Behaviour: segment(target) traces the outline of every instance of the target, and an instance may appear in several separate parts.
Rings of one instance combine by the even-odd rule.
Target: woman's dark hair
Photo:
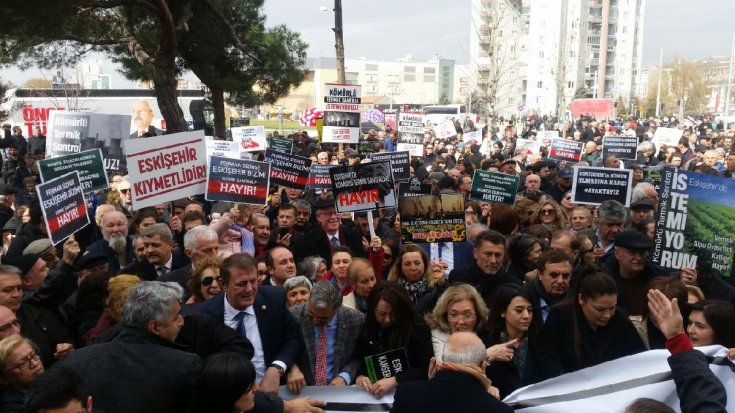
[[[524,261],[529,252],[533,249],[534,245],[538,244],[544,249],[544,244],[542,241],[535,237],[527,235],[516,235],[509,240],[508,253],[511,263],[525,267]],[[528,271],[532,270],[534,268],[528,268]]]
[[[253,386],[256,376],[255,369],[251,361],[240,354],[230,353],[222,353],[209,356],[197,380],[194,395],[191,412],[232,413],[235,402]]]
[[[494,204],[493,206],[488,224],[489,229],[495,230],[506,236],[512,235],[513,231],[518,229],[519,225],[519,219],[515,210],[507,205]]]
[[[698,311],[702,312],[707,323],[712,330],[714,335],[713,340],[713,344],[721,345],[728,348],[735,347],[735,307],[731,304],[727,302],[718,300],[705,300],[691,305],[691,312]]]
[[[600,272],[592,272],[583,276],[579,281],[573,295],[565,302],[572,306],[573,345],[578,359],[581,359],[580,332],[579,320],[582,318],[582,310],[579,301],[580,296],[586,300],[599,298],[606,295],[617,295],[617,286],[614,280],[607,274]]]
[[[146,207],[141,209],[136,212],[132,223],[129,228],[129,234],[133,235],[138,233],[137,229],[140,224],[144,219],[149,218],[153,218],[157,224],[160,222],[159,216],[155,208],[151,207]]]
[[[501,315],[507,311],[512,300],[517,297],[522,297],[533,305],[533,300],[526,289],[518,285],[503,285],[497,292],[490,303],[487,334],[492,345],[501,343],[500,334],[506,331],[505,318]],[[540,327],[535,324],[532,316],[532,321],[528,333],[529,340],[536,340]],[[533,311],[541,311],[534,307]]]
[[[473,176],[475,167],[469,157],[465,157],[464,159],[463,157],[462,164],[464,165],[465,169],[465,174],[470,176],[471,177]]]
[[[394,282],[387,281],[376,284],[369,296],[365,324],[364,328],[366,336],[370,337],[375,332],[382,328],[375,318],[375,310],[379,301],[382,300],[391,306],[394,316],[394,323],[390,330],[389,344],[393,349],[404,347],[408,344],[414,329],[413,326],[418,317],[415,307],[404,287]]]

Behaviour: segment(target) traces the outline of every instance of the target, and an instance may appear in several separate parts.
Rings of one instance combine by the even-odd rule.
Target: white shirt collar
[[[224,320],[234,320],[235,318],[242,310],[238,310],[231,306],[227,299],[225,295],[224,300]],[[246,314],[255,316],[254,310],[252,305],[244,310]]]

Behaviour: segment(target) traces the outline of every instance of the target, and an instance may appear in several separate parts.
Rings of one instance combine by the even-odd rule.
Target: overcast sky
[[[378,60],[392,60],[411,54],[422,60],[431,59],[435,54],[464,63],[468,63],[470,11],[470,0],[343,0],[343,16],[345,53],[348,58],[365,57]],[[735,14],[735,0],[645,0],[645,9],[643,66],[658,65],[659,49],[663,48],[665,62],[678,55],[689,59],[699,59],[715,55],[728,56],[735,27],[732,19]],[[291,30],[299,31],[309,46],[308,56],[334,56],[334,36],[331,30],[334,23],[333,0],[265,0],[265,13],[268,17],[268,25],[286,24]],[[42,74],[36,68],[23,72],[12,69],[1,69],[0,78],[20,84],[30,77],[38,77]],[[112,87],[132,87],[132,83],[124,82],[115,72]],[[108,72],[114,72],[111,64],[104,68]],[[320,11],[322,5],[329,11]]]

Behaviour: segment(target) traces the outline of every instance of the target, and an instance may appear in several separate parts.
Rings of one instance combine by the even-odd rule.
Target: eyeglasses
[[[540,212],[541,215],[551,215],[555,214],[555,210],[553,209],[541,209]]]
[[[218,278],[214,276],[206,276],[201,279],[201,285],[205,287],[207,287],[213,284],[213,282]]]
[[[16,369],[22,371],[33,367],[32,363],[39,363],[40,357],[34,350],[30,354],[23,358],[21,360],[17,365],[11,368],[6,370],[6,373]]]
[[[460,319],[466,321],[472,320],[476,318],[476,314],[467,312],[465,313],[453,313],[451,312],[447,314],[447,315],[449,319],[453,319],[458,320]]]
[[[10,322],[0,326],[0,333],[5,333],[12,327],[20,327],[20,322],[16,319],[15,319],[11,321]]]

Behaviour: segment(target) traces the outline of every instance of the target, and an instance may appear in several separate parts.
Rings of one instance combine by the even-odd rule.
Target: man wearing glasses
[[[296,258],[296,262],[300,262],[303,258],[314,255],[317,255],[325,259],[327,263],[331,263],[332,249],[342,245],[347,246],[351,249],[353,257],[367,257],[362,243],[362,239],[359,233],[341,224],[341,219],[336,210],[334,198],[330,197],[318,200],[315,204],[314,207],[318,224],[303,237],[298,250],[292,250]]]
[[[137,101],[131,112],[133,122],[135,125],[136,130],[130,134],[130,139],[162,135],[163,131],[151,126],[155,114],[147,101]]]

